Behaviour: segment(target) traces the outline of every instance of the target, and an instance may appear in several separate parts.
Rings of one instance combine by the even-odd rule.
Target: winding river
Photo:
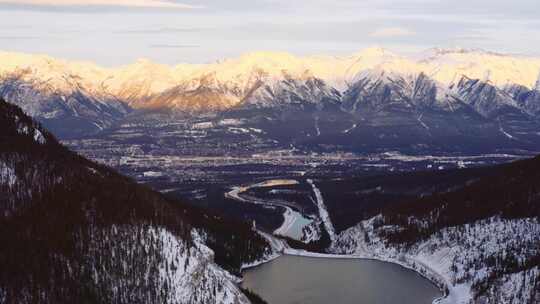
[[[350,259],[318,258],[284,255],[277,259],[244,272],[243,286],[256,292],[270,304],[430,304],[435,299],[441,296],[440,291],[429,281],[412,271],[391,263],[387,263],[374,260],[360,259]]]
[[[440,290],[429,281],[413,271],[394,264],[368,259],[325,257],[315,254],[316,257],[305,256],[305,252],[298,255],[285,254],[272,261],[244,271],[243,287],[253,290],[271,304],[429,304],[441,296]],[[284,208],[284,222],[273,234],[299,238],[303,227],[309,223],[298,211],[292,209],[294,205],[284,201],[262,199],[243,195],[249,188],[268,187],[299,184],[298,180],[278,179],[265,181],[247,186],[233,188],[226,196],[237,201]],[[313,201],[319,209],[319,217],[331,240],[335,239],[335,231],[324,202],[323,196],[313,181],[308,179],[307,183],[311,185],[315,197]],[[260,232],[269,241],[276,252],[290,253],[294,251],[281,240],[272,235]]]

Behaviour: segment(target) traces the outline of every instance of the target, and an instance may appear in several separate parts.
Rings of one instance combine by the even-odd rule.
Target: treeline
[[[540,218],[540,156],[532,159],[523,160],[495,167],[491,170],[490,174],[460,189],[446,193],[439,193],[395,205],[383,211],[383,218],[379,225],[398,225],[404,229],[392,233],[387,237],[391,242],[411,244],[428,237],[443,228],[462,225],[495,216],[499,216],[506,219],[521,218]],[[411,221],[412,216],[416,219]]]
[[[436,241],[450,248],[459,248],[464,252],[456,257],[450,269],[456,276],[456,283],[470,282],[476,297],[487,296],[494,292],[501,292],[509,278],[521,277],[529,281],[517,284],[511,288],[523,288],[527,286],[534,288],[526,292],[517,290],[507,294],[516,295],[532,295],[533,300],[540,295],[535,289],[540,283],[540,271],[536,271],[540,266],[540,234],[538,230],[540,223],[540,157],[534,158],[489,168],[489,174],[457,190],[445,193],[437,193],[432,195],[395,204],[390,208],[386,208],[373,223],[373,227],[388,244],[407,250],[425,241]],[[488,277],[481,278],[475,277],[484,270]],[[488,251],[484,245],[496,240]],[[507,303],[522,303],[518,299]],[[497,227],[503,227],[505,231],[499,231]],[[496,299],[502,295],[491,296]]]
[[[489,176],[492,170],[486,167],[479,168],[457,169],[438,171],[420,171],[389,173],[373,172],[366,172],[358,176],[346,176],[339,179],[323,179],[319,181],[318,185],[324,195],[325,201],[336,230],[340,232],[362,221],[377,215],[386,209],[390,210],[404,202],[416,201],[418,198],[436,193],[442,193],[465,186],[469,181],[478,179],[485,176]]]

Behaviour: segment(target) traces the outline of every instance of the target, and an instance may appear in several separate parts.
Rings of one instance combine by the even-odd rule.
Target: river
[[[244,276],[243,287],[254,291],[271,304],[431,304],[434,299],[440,297],[441,293],[431,282],[412,271],[394,264],[364,259],[352,259],[318,258],[284,255],[273,261],[245,271]]]

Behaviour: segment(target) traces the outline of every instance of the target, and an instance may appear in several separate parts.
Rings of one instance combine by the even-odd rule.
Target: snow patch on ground
[[[500,303],[517,304],[527,303],[527,299],[519,296],[522,295],[528,295],[533,293],[535,287],[533,283],[540,275],[540,267],[534,267],[534,268],[522,271],[522,272],[505,275],[489,288],[488,293],[493,294],[494,298],[498,299]],[[538,297],[529,303],[540,303],[540,296],[536,296]],[[516,298],[516,291],[520,292]],[[488,300],[484,297],[481,297],[482,300]]]
[[[194,240],[196,250],[193,248],[186,248],[187,244],[166,230],[161,228],[150,228],[150,234],[162,244],[162,259],[159,266],[160,272],[159,280],[162,286],[168,286],[169,290],[167,303],[208,303],[225,304],[250,303],[247,299],[237,287],[233,277],[213,263],[214,252],[204,245],[195,231],[193,231]]]
[[[447,296],[434,302],[441,304],[455,304],[470,303],[477,296],[474,292],[472,287],[476,284],[482,284],[494,272],[487,262],[488,257],[513,252],[522,254],[517,259],[524,259],[538,253],[529,251],[540,250],[537,245],[540,241],[540,223],[534,219],[525,219],[507,220],[496,218],[492,218],[461,226],[446,228],[434,234],[428,239],[415,244],[407,248],[402,248],[394,244],[389,244],[384,237],[384,231],[400,228],[395,226],[386,226],[374,228],[379,216],[361,223],[341,233],[332,247],[330,252],[368,258],[373,258],[396,263],[415,270],[436,284],[443,290],[447,290]],[[487,285],[491,288],[477,299],[484,298],[485,303],[528,303],[532,294],[523,291],[531,286],[520,282],[529,279],[538,271],[537,267],[520,273],[504,275],[500,283],[491,283]],[[510,301],[500,301],[500,299],[515,299]]]
[[[421,114],[417,119],[421,126],[429,132],[430,130],[429,126],[422,120],[423,114]]]
[[[357,124],[353,124],[351,127],[343,131],[342,132],[342,133],[347,134],[353,130],[357,127]]]
[[[12,187],[17,183],[17,177],[14,168],[13,168],[5,163],[0,161],[0,186],[5,185],[11,188]]]
[[[208,129],[213,127],[213,123],[211,122],[200,122],[192,125],[192,129]]]
[[[152,171],[147,171],[143,173],[143,176],[146,177],[159,177],[163,176],[163,173],[162,172]]]
[[[319,210],[319,215],[329,235],[330,239],[332,243],[336,240],[336,235],[334,227],[330,219],[329,214],[324,203],[324,200],[321,192],[316,186],[313,180],[309,179],[307,181],[312,187],[313,191],[315,195],[315,203],[316,203]]]
[[[42,132],[37,129],[34,129],[34,137],[33,135],[34,141],[35,141],[40,144],[45,144],[46,142],[45,138],[42,133]]]
[[[276,235],[286,236],[298,240],[303,240],[303,229],[311,224],[312,220],[306,218],[300,213],[296,211],[289,207],[285,207],[285,212],[283,213],[284,221],[280,227],[272,233]]]
[[[228,131],[234,134],[245,134],[250,133],[250,130],[246,128],[232,127],[230,127],[229,126]]]
[[[320,136],[321,134],[321,132],[319,126],[319,121],[317,117],[315,120],[314,126],[316,131],[316,136]]]
[[[40,144],[45,144],[46,142],[45,136],[43,134],[39,129],[24,122],[20,122],[19,116],[18,118],[16,115],[15,120],[16,124],[17,122],[17,132],[22,135],[26,135],[31,136],[34,140],[36,142]]]
[[[500,121],[499,122],[499,131],[505,136],[510,139],[511,139],[515,140],[516,138],[504,130],[504,129]]]
[[[321,226],[321,221],[318,217],[317,219],[313,220],[307,225],[303,227],[303,235],[301,240],[305,243],[307,244],[316,241],[320,240],[322,235]]]
[[[239,119],[223,119],[218,122],[218,125],[225,126],[238,126],[243,124],[244,122],[243,120]]]

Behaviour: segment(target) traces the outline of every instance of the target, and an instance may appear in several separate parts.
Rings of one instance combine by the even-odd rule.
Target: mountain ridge
[[[229,115],[232,111],[240,118],[252,119],[256,110],[261,118],[271,116],[281,121],[293,119],[299,124],[298,137],[292,142],[321,141],[319,124],[324,126],[323,134],[340,133],[328,128],[337,121],[349,126],[359,126],[365,123],[375,129],[358,128],[337,136],[343,140],[364,145],[361,141],[384,142],[411,127],[411,131],[399,142],[421,138],[430,141],[435,137],[457,139],[460,133],[481,135],[479,141],[500,133],[502,138],[486,139],[490,142],[512,141],[525,144],[534,149],[540,129],[540,92],[535,88],[540,70],[540,59],[507,55],[483,51],[458,49],[446,50],[434,49],[416,56],[404,57],[380,48],[369,48],[352,55],[340,57],[324,56],[299,57],[287,53],[271,52],[256,52],[210,64],[182,64],[172,67],[141,60],[134,64],[117,68],[101,68],[86,62],[56,61],[50,57],[0,53],[0,58],[17,57],[16,61],[0,64],[0,95],[10,102],[21,106],[61,137],[73,138],[97,133],[120,122],[133,111],[168,111],[194,117],[209,115]],[[366,141],[355,138],[360,134],[367,135]],[[317,130],[314,137],[308,138],[311,129]]]
[[[111,90],[116,91],[120,85],[114,82],[124,82],[135,74],[139,79],[152,78],[146,74],[150,71],[160,71],[152,74],[153,79],[157,74],[164,78],[153,81],[157,83],[168,84],[191,78],[196,78],[214,71],[220,81],[231,80],[240,75],[248,74],[256,67],[274,76],[279,76],[284,69],[297,78],[307,71],[336,87],[343,89],[332,78],[342,77],[350,83],[359,72],[377,67],[383,69],[401,73],[422,72],[442,83],[448,84],[463,74],[471,78],[484,79],[486,75],[496,86],[501,86],[509,82],[526,86],[530,89],[534,87],[540,78],[540,58],[506,55],[479,50],[449,49],[430,50],[408,57],[395,54],[387,50],[379,48],[368,48],[348,56],[331,56],[323,55],[302,57],[283,52],[253,52],[244,54],[236,58],[231,58],[207,64],[180,64],[172,66],[155,63],[147,59],[141,59],[134,63],[118,67],[103,67],[87,61],[69,61],[55,58],[45,55],[35,55],[22,53],[0,52],[0,73],[12,72],[17,69],[32,67],[34,71],[46,78],[54,78],[55,73],[79,75],[83,79],[87,80],[97,87],[104,82],[111,82]],[[156,88],[155,91],[163,91],[163,88]]]

